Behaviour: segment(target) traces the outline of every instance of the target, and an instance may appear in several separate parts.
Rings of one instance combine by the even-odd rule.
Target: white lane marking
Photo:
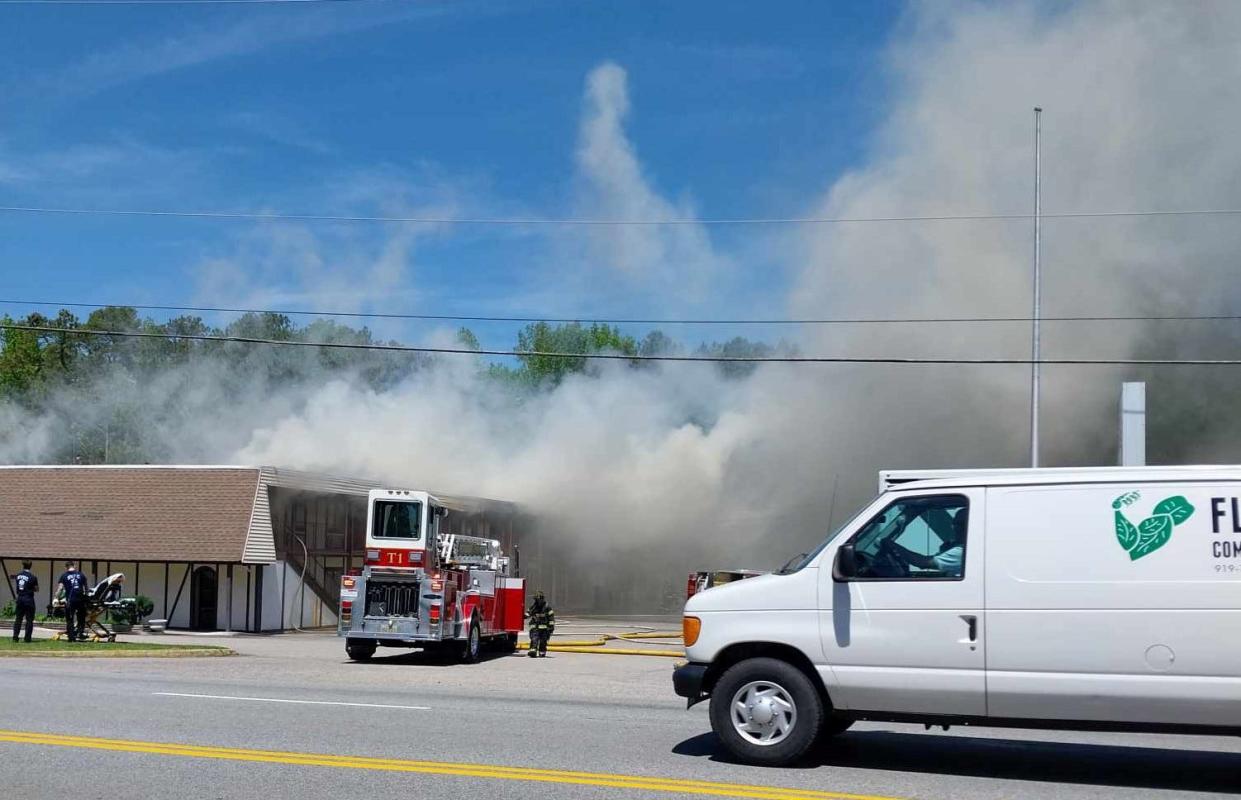
[[[226,696],[198,694],[155,692],[155,696],[241,701],[293,704],[300,704],[373,708],[430,711],[431,707],[377,704],[335,701],[322,701],[236,696]]]

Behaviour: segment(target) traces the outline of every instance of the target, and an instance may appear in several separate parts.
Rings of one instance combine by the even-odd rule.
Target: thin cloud
[[[272,47],[352,33],[383,25],[459,13],[474,6],[424,3],[418,5],[336,8],[299,8],[294,15],[285,9],[250,15],[238,22],[206,28],[188,28],[181,32],[156,38],[132,39],[118,46],[94,52],[61,70],[31,84],[32,93],[65,97],[83,96],[117,86],[215,62],[251,55]]]
[[[127,133],[53,147],[21,148],[0,144],[0,185],[8,187],[17,199],[45,197],[49,191],[62,203],[114,205],[126,202],[141,202],[142,198],[167,198],[176,193],[178,186],[191,185],[201,186],[210,164],[222,156],[236,155],[223,145],[207,147],[172,147],[157,145]]]
[[[327,155],[333,152],[333,148],[326,142],[310,134],[293,119],[269,111],[241,111],[228,116],[223,121],[224,125],[249,135],[283,147],[298,149],[317,155]]]

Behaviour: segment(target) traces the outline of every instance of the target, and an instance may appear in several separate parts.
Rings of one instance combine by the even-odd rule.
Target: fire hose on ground
[[[600,634],[597,638],[591,639],[551,641],[546,649],[550,652],[650,656],[680,658],[684,656],[684,650],[671,650],[636,648],[607,648],[608,641],[620,641],[650,639],[681,639],[681,632],[656,632],[655,631],[617,634]],[[528,650],[530,645],[526,642],[518,644],[518,650]]]

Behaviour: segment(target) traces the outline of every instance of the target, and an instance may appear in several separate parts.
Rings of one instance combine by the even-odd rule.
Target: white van
[[[1239,735],[1241,727],[1241,466],[880,473],[881,495],[811,553],[783,571],[696,593],[685,606],[686,662],[674,671],[674,689],[692,705],[709,697],[711,725],[731,754],[746,761],[777,766],[801,758],[818,737],[841,733],[857,720],[1092,730],[1163,731]]]

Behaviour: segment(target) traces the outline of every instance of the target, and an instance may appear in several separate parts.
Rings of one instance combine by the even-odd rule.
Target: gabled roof
[[[0,469],[0,555],[8,557],[97,559],[119,561],[165,561],[242,562],[259,480],[259,468],[229,467],[144,468],[75,466],[58,468],[10,467]]]
[[[267,487],[365,497],[372,488],[397,488],[378,481],[264,466],[190,465],[52,465],[44,466],[0,466],[0,557],[61,558],[124,561],[161,561],[271,564],[276,558]],[[518,506],[506,502],[433,493],[441,503],[453,510],[515,512]]]

